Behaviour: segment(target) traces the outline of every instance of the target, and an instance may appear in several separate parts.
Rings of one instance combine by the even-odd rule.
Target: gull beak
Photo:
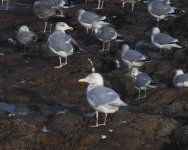
[[[83,82],[87,82],[86,81],[85,79],[81,79],[77,81],[81,83]]]
[[[73,28],[69,26],[68,29],[69,30],[73,30]]]

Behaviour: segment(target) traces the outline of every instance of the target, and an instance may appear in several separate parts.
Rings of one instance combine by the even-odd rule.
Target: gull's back
[[[33,11],[37,17],[43,20],[49,19],[49,18],[54,16],[56,15],[56,11],[55,10],[52,6],[51,4],[45,3],[37,2],[34,4]]]
[[[109,26],[103,26],[103,27],[99,29],[100,30],[96,33],[96,37],[100,40],[108,42],[114,39],[116,39],[118,34],[117,33],[115,29]]]
[[[156,34],[154,38],[154,42],[155,42],[161,45],[167,44],[171,44],[177,42],[178,40],[177,39],[172,37],[167,34],[161,33],[157,33],[159,34]]]
[[[19,31],[18,30],[17,35],[16,37],[19,42],[24,45],[30,44],[31,42],[37,39],[37,35],[34,33],[30,31]]]
[[[105,87],[100,86],[102,87],[97,87],[88,92],[87,93],[87,97],[88,101],[93,108],[94,106],[94,108],[100,105],[106,105],[117,106],[117,107],[121,106],[125,106],[126,104],[123,102],[121,100],[118,94],[113,90],[109,88]]]
[[[149,75],[145,73],[141,73],[136,76],[136,79],[132,80],[134,81],[134,86],[137,88],[147,87],[152,81]]]
[[[49,37],[48,42],[48,46],[52,48],[56,51],[58,52],[63,51],[67,52],[68,53],[73,53],[74,49],[73,44],[72,46],[72,42],[74,42],[74,41],[71,36],[68,35],[64,33],[59,31],[56,31],[52,33]]]

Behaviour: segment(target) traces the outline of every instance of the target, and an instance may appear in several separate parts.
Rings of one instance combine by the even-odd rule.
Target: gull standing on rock
[[[156,88],[156,86],[151,85],[152,81],[149,75],[145,73],[139,71],[138,68],[134,67],[132,67],[131,70],[131,75],[133,78],[133,83],[135,88],[139,90],[139,95],[138,99],[143,98],[147,97],[146,96],[146,90],[149,88]],[[141,90],[144,90],[145,92],[144,96],[143,97],[139,96],[141,95]]]
[[[34,3],[33,10],[34,14],[40,19],[46,22],[45,23],[45,24],[43,32],[45,33],[46,31],[47,26],[48,22],[48,20],[54,17],[65,17],[60,9],[61,8],[63,4],[67,4],[64,2],[59,4],[54,2],[55,1],[48,1],[45,0],[41,1],[37,1]],[[50,24],[50,31],[51,33],[52,24]]]
[[[105,44],[108,43],[108,47],[107,49],[109,52],[110,48],[110,42],[113,40],[117,39],[118,36],[120,36],[113,27],[109,26],[109,23],[102,21],[94,21],[93,20],[92,25],[93,28],[97,39],[103,42],[103,49],[100,51],[104,51],[105,49]]]
[[[188,73],[184,73],[183,70],[177,70],[173,80],[173,83],[175,87],[188,87]]]
[[[129,71],[130,73],[130,68],[134,66],[135,67],[139,67],[145,64],[145,62],[147,62],[151,60],[138,51],[130,49],[128,45],[126,44],[125,43],[122,47],[121,57],[122,61],[128,65]]]
[[[25,50],[27,45],[31,44],[32,42],[36,42],[38,38],[38,37],[35,33],[30,31],[28,27],[29,26],[24,25],[20,27],[17,33],[16,38],[20,44],[24,45],[24,53],[25,55]]]
[[[167,17],[171,16],[176,17],[176,11],[174,7],[171,7],[169,3],[165,1],[165,2],[157,0],[152,1],[150,0],[147,1],[148,5],[147,3],[147,8],[149,12],[153,17],[157,19],[157,27],[158,25],[160,20],[166,19]]]
[[[106,16],[102,16],[95,13],[94,12],[86,11],[82,9],[81,8],[78,12],[78,17],[77,19],[80,24],[87,29],[87,33],[88,33],[88,30],[91,29],[92,29],[92,22],[95,21],[101,21],[106,19]]]
[[[106,125],[106,121],[108,113],[114,113],[119,110],[119,107],[122,106],[127,106],[127,104],[122,101],[117,93],[113,90],[104,86],[104,82],[102,76],[98,73],[93,73],[84,78],[85,79],[81,79],[77,82],[85,82],[89,83],[86,93],[87,95],[87,100],[91,107],[96,110],[96,125],[92,126],[93,127],[97,127],[102,125]],[[102,112],[105,113],[105,118],[103,123],[101,124],[98,123],[98,112]]]
[[[67,24],[63,22],[59,22],[56,24],[55,31],[49,36],[48,41],[48,46],[52,52],[58,55],[59,57],[60,65],[55,67],[56,68],[60,68],[66,65],[67,63],[67,56],[72,55],[74,51],[78,50],[83,51],[79,47],[75,40],[70,36],[65,33],[65,30],[73,30],[73,28],[67,25]],[[62,63],[61,61],[61,57],[64,57],[65,59],[65,63]]]
[[[161,49],[167,49],[169,50],[173,48],[183,48],[180,45],[176,44],[178,41],[179,40],[175,38],[170,36],[170,35],[162,33],[160,33],[160,29],[158,27],[154,27],[152,30],[151,40],[154,45],[160,49],[160,55],[161,53]]]

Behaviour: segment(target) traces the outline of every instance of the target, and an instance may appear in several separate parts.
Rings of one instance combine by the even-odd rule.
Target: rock
[[[183,126],[174,130],[174,134],[173,132],[172,137],[173,144],[176,149],[187,149],[188,147],[188,125],[184,125],[186,126]]]

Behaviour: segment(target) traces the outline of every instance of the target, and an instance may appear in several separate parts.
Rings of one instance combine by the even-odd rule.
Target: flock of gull
[[[107,114],[117,112],[120,106],[127,106],[127,104],[122,101],[119,96],[115,91],[110,88],[104,86],[103,77],[98,73],[94,72],[84,78],[79,80],[79,82],[85,82],[89,83],[86,92],[88,102],[93,109],[96,110],[96,124],[92,127],[97,127],[101,125],[106,125]],[[146,3],[148,11],[150,15],[157,19],[157,27],[153,27],[151,37],[151,41],[153,45],[160,49],[160,54],[163,49],[182,48],[182,46],[178,44],[178,39],[169,35],[165,33],[161,33],[159,28],[159,24],[160,20],[166,20],[169,16],[176,17],[177,9],[171,6],[170,0],[149,0],[145,1],[139,0],[121,0],[123,8],[126,3],[132,3],[132,11],[134,11],[134,6],[136,2],[141,1]],[[103,43],[103,48],[98,52],[109,51],[110,49],[110,45],[111,41],[116,40],[120,37],[125,38],[117,32],[115,28],[113,28],[111,24],[105,21],[107,17],[106,16],[102,16],[96,13],[82,9],[81,8],[78,12],[77,20],[80,25],[85,28],[87,33],[92,32],[97,39]],[[121,51],[121,58],[122,62],[126,64],[129,69],[129,73],[133,80],[133,84],[135,88],[139,90],[139,95],[138,99],[146,97],[146,90],[150,88],[155,88],[156,86],[152,85],[152,80],[150,76],[146,73],[139,71],[139,67],[144,65],[146,62],[150,63],[150,58],[135,49],[131,49],[127,44],[123,44]],[[57,22],[55,26],[55,31],[49,35],[47,42],[49,49],[59,57],[59,66],[55,66],[55,68],[61,68],[69,63],[67,57],[71,55],[76,51],[80,52],[84,51],[72,37],[66,33],[66,30],[73,30],[73,28],[64,22]],[[64,0],[39,0],[34,3],[33,10],[34,13],[42,22],[43,20],[45,24],[43,32],[45,33],[47,30],[48,22],[51,18],[55,16],[59,16],[64,17],[63,13],[64,9],[68,9],[75,6],[72,2]],[[29,30],[29,29],[26,25],[22,25],[19,29],[16,37],[18,42],[24,46],[24,54],[25,52],[25,47],[29,45],[33,42],[37,41],[38,37],[37,34]],[[181,70],[177,70],[174,78],[173,83],[175,87],[188,87],[188,73],[186,74]],[[105,118],[103,123],[99,125],[98,118],[98,112],[102,112],[105,113]],[[104,0],[98,0],[98,5],[97,9],[102,9],[104,4]],[[142,89],[145,93],[143,97],[141,97],[141,93]],[[2,7],[4,7],[4,0],[2,0]],[[62,63],[62,58],[65,58],[65,62]],[[52,25],[50,25],[50,33],[51,31]],[[8,0],[6,9],[8,9]],[[89,3],[87,0],[84,3]]]

